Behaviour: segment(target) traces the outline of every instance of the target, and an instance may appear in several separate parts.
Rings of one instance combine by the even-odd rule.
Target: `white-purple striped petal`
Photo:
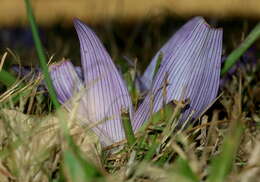
[[[55,64],[51,65],[50,68],[50,74],[54,88],[56,92],[59,102],[63,104],[69,100],[75,93],[79,91],[79,89],[83,87],[82,81],[81,80],[76,72],[74,67],[70,61],[62,61],[62,62]]]
[[[79,66],[74,66],[76,72],[79,78],[79,79],[83,81],[83,75],[82,68]]]
[[[184,111],[180,122],[183,122],[194,110],[193,119],[199,116],[213,100],[216,96],[219,85],[221,60],[222,42],[222,30],[210,28],[208,24],[200,18],[196,18],[191,21],[192,25],[182,33],[183,32],[177,32],[183,36],[177,41],[178,45],[171,50],[167,49],[172,47],[171,45],[165,46],[167,48],[166,55],[153,81],[150,92],[140,106],[135,114],[133,127],[136,131],[149,117],[151,112],[157,112],[162,107],[164,99],[168,103],[174,100],[182,100],[189,99],[190,101],[189,108]],[[163,97],[163,87],[165,80],[167,77],[166,98]],[[153,103],[151,106],[151,100],[153,96]]]
[[[121,140],[125,137],[121,121],[121,110],[129,110],[130,118],[132,118],[132,103],[127,88],[108,53],[94,32],[82,22],[76,19],[74,23],[80,41],[81,59],[82,67],[86,91],[82,98],[83,101],[81,107],[84,107],[87,124],[102,123],[93,129],[100,137],[100,139],[103,145],[108,145]]]
[[[153,58],[151,62],[148,66],[141,78],[142,83],[146,88],[148,90],[150,89],[152,84],[156,66],[160,53],[162,56],[161,65],[165,63],[165,61],[169,59],[169,55],[170,57],[174,51],[175,52],[181,45],[184,40],[188,37],[190,33],[194,28],[196,26],[200,23],[204,22],[204,19],[201,17],[195,17],[190,20],[177,31],[164,45],[157,53]]]

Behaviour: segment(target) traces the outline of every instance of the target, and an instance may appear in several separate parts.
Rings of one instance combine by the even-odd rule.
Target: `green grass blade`
[[[101,173],[97,170],[95,166],[90,163],[82,158],[79,154],[75,153],[75,151],[69,150],[65,150],[63,154],[64,154],[64,158],[63,167],[65,170],[65,176],[71,180],[69,181],[78,181],[76,182],[85,181],[96,181],[94,180],[99,179],[102,177]]]
[[[255,27],[249,34],[246,39],[242,42],[242,44],[229,55],[225,61],[224,65],[221,71],[221,75],[222,75],[228,72],[234,64],[238,61],[239,57],[243,55],[246,50],[259,38],[260,34],[260,23],[258,23]]]
[[[85,181],[97,181],[97,179],[101,179],[102,178],[102,174],[97,168],[97,167],[84,158],[79,147],[76,145],[72,137],[69,132],[69,129],[67,125],[67,117],[65,113],[60,108],[57,110],[57,114],[59,118],[62,131],[67,144],[67,148],[63,151],[63,162],[62,164],[64,176],[66,176],[69,180],[70,181],[78,181],[76,182]]]
[[[40,64],[41,67],[43,72],[46,83],[47,86],[49,91],[50,97],[56,109],[59,108],[60,105],[57,99],[55,91],[53,87],[51,79],[49,73],[46,59],[41,42],[41,39],[40,41],[38,30],[32,8],[29,0],[24,0],[26,7],[28,19],[30,24],[34,41]]]
[[[230,131],[229,135],[225,137],[224,142],[222,147],[222,151],[219,155],[214,158],[213,159],[211,163],[209,176],[207,180],[207,182],[221,182],[225,181],[226,178],[230,172],[232,168],[234,160],[236,155],[237,149],[240,143],[241,137],[243,130],[243,126],[241,123],[237,123],[237,125]]]
[[[188,181],[193,182],[199,182],[199,178],[194,173],[191,168],[187,160],[184,159],[180,157],[176,160],[176,163],[174,165],[174,172],[178,175],[182,176],[184,178]]]
[[[150,162],[155,154],[156,154],[156,151],[159,146],[159,144],[156,139],[157,139],[157,135],[153,135],[152,137],[151,135],[152,144],[149,149],[146,153],[144,157],[144,161]]]
[[[16,78],[8,72],[2,69],[0,72],[0,82],[6,86],[7,88],[14,84],[16,82]]]
[[[155,79],[155,75],[156,75],[161,65],[161,63],[163,59],[163,53],[160,53],[157,60],[156,65],[154,72],[153,79]]]
[[[129,114],[128,112],[123,111],[122,114],[122,123],[126,138],[129,146],[131,146],[135,144],[136,140],[132,127]]]

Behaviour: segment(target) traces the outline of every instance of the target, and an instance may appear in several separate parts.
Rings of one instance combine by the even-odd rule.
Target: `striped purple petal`
[[[157,62],[161,53],[162,56],[161,65],[165,63],[165,61],[169,59],[169,58],[172,54],[174,52],[180,47],[183,41],[185,41],[186,40],[190,33],[194,28],[196,26],[200,23],[204,22],[204,19],[201,17],[196,17],[194,18],[193,18],[180,28],[165,44],[157,53],[153,58],[151,62],[145,71],[141,78],[142,83],[146,88],[147,90],[151,88],[152,83],[155,72]]]
[[[74,67],[70,61],[63,61],[60,63],[54,64],[50,66],[50,75],[52,79],[53,85],[57,95],[59,102],[63,104],[69,100],[73,95],[74,94],[79,91],[79,89],[83,87],[82,82],[82,81],[78,76],[77,72],[76,72]]]
[[[81,59],[82,66],[85,88],[86,86],[86,91],[82,99],[83,101],[81,106],[85,108],[85,121],[89,124],[97,123],[99,125],[93,129],[99,135],[103,145],[108,145],[121,140],[125,137],[123,128],[121,122],[121,114],[122,110],[129,110],[130,118],[132,118],[132,103],[127,88],[107,51],[93,31],[83,23],[76,19],[74,23],[80,41]]]
[[[150,92],[140,106],[135,114],[133,127],[136,131],[149,117],[151,112],[156,112],[163,106],[163,100],[168,103],[174,100],[190,100],[189,106],[183,113],[180,122],[184,122],[188,117],[194,110],[193,119],[199,116],[213,100],[216,96],[219,85],[221,60],[222,42],[222,30],[210,28],[208,24],[201,18],[195,18],[189,22],[185,29],[181,28],[184,32],[178,32],[178,34],[182,34],[182,38],[178,38],[177,47],[173,48],[168,41],[166,48],[162,48],[166,51],[164,60],[155,76]],[[167,78],[166,94],[166,98],[163,98],[163,86],[165,82]],[[151,99],[153,98],[153,103],[151,106]],[[172,51],[169,49],[172,47]]]
[[[82,68],[79,66],[74,66],[76,72],[80,80],[83,81],[83,75]]]

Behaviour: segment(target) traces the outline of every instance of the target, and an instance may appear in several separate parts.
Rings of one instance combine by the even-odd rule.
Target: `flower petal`
[[[194,18],[193,18],[180,28],[165,44],[157,53],[153,58],[151,62],[145,71],[141,78],[141,81],[148,91],[149,90],[152,84],[152,82],[155,72],[156,66],[160,55],[161,53],[162,57],[161,64],[164,64],[166,60],[168,60],[171,55],[180,47],[183,41],[185,41],[189,35],[192,30],[200,23],[204,22],[204,19],[201,17],[196,17]]]
[[[80,42],[82,67],[83,71],[84,81],[86,88],[86,92],[83,97],[83,103],[82,105],[85,109],[86,122],[90,124],[103,122],[93,129],[99,135],[103,134],[100,138],[103,145],[108,145],[121,140],[125,137],[121,121],[121,114],[122,110],[129,110],[130,118],[132,117],[132,103],[126,86],[123,81],[121,76],[117,70],[111,58],[98,38],[92,30],[83,23],[76,19],[74,23]]]
[[[82,68],[79,66],[74,66],[76,72],[80,80],[83,81],[83,75]]]
[[[216,96],[219,87],[220,71],[221,60],[222,42],[222,30],[210,28],[206,22],[200,20],[195,23],[190,30],[185,32],[182,36],[183,36],[182,40],[178,41],[178,46],[171,51],[170,50],[166,51],[166,56],[156,75],[152,86],[150,92],[138,109],[134,117],[134,130],[138,129],[148,118],[151,112],[157,112],[162,107],[164,99],[168,103],[175,99],[176,100],[190,100],[189,108],[184,110],[180,122],[181,123],[188,118],[192,111],[194,111],[193,118],[195,118],[199,116],[213,100]],[[166,98],[163,98],[163,86],[165,82],[167,78]],[[153,97],[153,105],[151,105],[151,100]]]
[[[53,85],[57,95],[59,102],[63,104],[69,100],[73,95],[75,92],[79,91],[79,89],[83,87],[81,79],[78,76],[77,72],[76,72],[74,67],[70,61],[63,61],[60,63],[51,65],[50,68],[50,75],[52,79]]]

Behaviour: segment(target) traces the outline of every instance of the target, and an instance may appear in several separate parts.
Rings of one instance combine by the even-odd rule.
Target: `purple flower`
[[[111,58],[98,38],[92,30],[78,19],[74,20],[74,24],[80,41],[82,70],[77,71],[70,61],[64,61],[51,67],[51,75],[53,82],[59,101],[69,110],[71,109],[70,100],[74,94],[81,93],[79,102],[78,117],[85,123],[89,125],[94,125],[93,130],[100,138],[101,143],[105,146],[109,145],[124,139],[125,136],[121,121],[121,115],[123,110],[127,110],[135,132],[150,117],[151,113],[159,111],[165,101],[166,104],[175,100],[189,100],[189,106],[183,112],[179,122],[182,123],[193,113],[192,118],[197,118],[216,97],[219,85],[222,44],[222,30],[210,28],[203,18],[199,17],[195,17],[183,26],[159,51],[155,56],[141,78],[140,84],[147,90],[147,94],[142,102],[136,111],[134,111],[128,90],[120,74],[116,68]],[[159,54],[162,54],[162,59],[158,71],[155,72]],[[166,95],[163,96],[163,88],[165,84]],[[153,99],[153,103],[151,106],[151,99]]]

